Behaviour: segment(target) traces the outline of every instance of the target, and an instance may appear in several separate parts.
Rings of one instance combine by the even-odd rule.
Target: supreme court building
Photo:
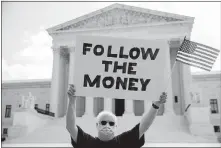
[[[176,53],[185,36],[190,39],[194,18],[185,16],[162,12],[119,4],[114,4],[107,7],[56,26],[48,29],[47,30],[49,34],[53,39],[53,73],[51,85],[51,100],[50,98],[51,111],[54,112],[56,117],[61,117],[65,115],[67,107],[67,97],[66,93],[68,88],[68,84],[74,84],[73,80],[74,66],[75,59],[74,59],[76,40],[76,35],[87,35],[106,36],[139,39],[155,40],[162,39],[168,40],[170,50],[168,51],[167,62],[168,71],[169,73],[175,61]],[[148,102],[140,101],[124,100],[124,98],[106,98],[104,99],[99,97],[93,99],[89,97],[85,99],[84,96],[82,99],[78,99],[77,104],[77,115],[80,116],[84,114],[96,114],[102,110],[108,110],[113,112],[118,115],[129,114],[142,114],[148,107]],[[168,92],[169,99],[168,105],[175,110],[176,114],[181,115],[184,113],[185,105],[185,101],[188,100],[188,89],[191,79],[190,70],[189,66],[186,66],[177,62],[174,68],[172,79],[170,83],[171,88]]]
[[[114,4],[104,8],[69,21],[47,29],[48,34],[53,38],[53,64],[52,79],[39,82],[9,83],[3,85],[3,98],[12,98],[12,94],[19,99],[17,94],[28,93],[24,91],[30,90],[36,98],[36,102],[40,108],[44,108],[46,104],[46,110],[52,112],[54,117],[62,120],[62,131],[65,131],[65,117],[68,103],[67,92],[69,84],[74,84],[73,78],[75,61],[76,41],[76,35],[83,35],[106,36],[122,38],[153,40],[163,39],[168,41],[169,50],[166,53],[166,67],[169,74],[174,67],[167,91],[168,95],[167,103],[159,109],[157,118],[152,128],[153,132],[149,131],[150,134],[159,132],[158,135],[171,133],[167,131],[163,132],[163,130],[170,129],[176,129],[188,130],[192,134],[204,136],[210,136],[214,137],[213,127],[210,122],[209,114],[209,103],[202,104],[203,101],[196,103],[193,102],[193,96],[191,92],[196,91],[191,88],[192,81],[192,77],[189,66],[178,62],[174,65],[177,51],[181,44],[185,36],[190,39],[194,21],[193,17],[174,14],[152,10],[131,6],[120,4]],[[152,102],[147,100],[128,100],[125,98],[106,98],[98,97],[82,96],[77,99],[76,109],[77,123],[92,135],[96,133],[94,121],[96,115],[103,110],[111,111],[118,117],[119,123],[120,132],[130,128],[140,120],[142,115],[150,109]],[[218,86],[214,96],[220,99],[220,93],[218,93]],[[145,140],[158,140],[153,135]],[[174,133],[172,140],[178,136]],[[216,82],[221,75],[218,73]],[[162,135],[162,140],[168,140]],[[168,75],[164,75],[165,79],[168,79]],[[191,104],[191,108],[187,109],[189,104]],[[69,134],[65,133],[67,138],[69,138]],[[201,100],[208,96],[204,95]],[[3,100],[3,105],[9,102],[4,103],[5,99]],[[166,116],[165,113],[171,113]],[[152,66],[152,69],[157,68]],[[191,141],[192,137],[188,139]]]

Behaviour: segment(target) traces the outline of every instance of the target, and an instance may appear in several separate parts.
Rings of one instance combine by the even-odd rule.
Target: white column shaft
[[[58,82],[59,76],[59,71],[60,59],[60,55],[59,50],[61,49],[53,49],[53,67],[52,74],[51,89],[50,107],[50,111],[56,114],[54,115],[57,116],[58,108],[58,96],[57,96],[58,94],[56,93],[59,88],[59,80]]]
[[[51,107],[50,111],[54,113],[56,117],[61,117],[65,115],[64,108],[65,91],[65,81],[64,76],[66,76],[66,62],[65,60],[60,53],[60,50],[62,49],[55,49],[53,52],[54,57],[53,58],[53,72],[51,86],[51,97],[50,101]]]
[[[125,100],[125,110],[124,114],[127,114],[134,115],[133,104],[133,100]]]
[[[104,98],[104,109],[105,111],[109,111],[112,112],[112,99],[110,98]]]
[[[69,47],[69,63],[68,67],[69,65],[68,74],[68,83],[67,81],[68,84],[67,89],[69,89],[69,84],[74,84],[73,78],[74,70],[74,51],[75,47]],[[68,105],[68,100],[66,103],[67,107]],[[81,105],[77,103],[79,103],[80,102],[75,102],[78,104],[75,105]]]
[[[94,98],[92,97],[86,97],[85,100],[85,114],[84,115],[93,117],[94,116],[94,112],[93,108],[94,104]]]
[[[170,58],[170,49],[168,49],[166,53],[166,68],[164,76],[165,84],[164,82],[165,86],[165,89],[162,91],[165,91],[167,94],[167,103],[165,105],[165,113],[169,113],[174,114],[173,106],[173,102],[172,87],[172,77],[171,73],[172,75],[171,71],[172,72],[170,60],[171,56]]]
[[[74,84],[73,78],[74,70],[74,55],[75,55],[74,51],[75,47],[71,47],[70,49],[69,47],[69,56],[70,54],[69,59],[69,84]]]

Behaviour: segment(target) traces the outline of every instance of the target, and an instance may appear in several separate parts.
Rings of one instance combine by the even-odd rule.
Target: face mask
[[[112,128],[108,127],[103,127],[102,130],[101,128],[99,132],[103,139],[101,140],[109,140],[113,138],[114,136],[114,132]]]
[[[101,129],[100,132],[104,133],[106,135],[110,135],[114,133],[112,129],[113,128],[105,127]]]

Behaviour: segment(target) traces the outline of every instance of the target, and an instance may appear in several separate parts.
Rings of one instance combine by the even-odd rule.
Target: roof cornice
[[[180,19],[180,20],[193,22],[194,21],[194,17],[192,17],[181,15],[165,12],[159,11],[143,8],[132,6],[121,4],[116,4],[118,3],[111,5],[96,11],[90,13],[79,17],[77,18],[66,22],[55,26],[47,29],[47,30],[49,34],[55,32],[55,31],[68,26],[76,23],[87,19],[103,13],[117,8],[126,10],[130,10],[138,12],[150,14],[164,17],[168,17],[176,19]]]
[[[47,79],[43,80],[45,79],[41,80],[22,80],[10,81],[6,81],[2,82],[2,89],[10,89],[25,88],[37,88],[41,87],[45,88],[46,87],[50,87],[51,85],[51,80]]]
[[[123,29],[131,29],[133,28],[148,27],[165,26],[169,25],[173,25],[180,24],[178,25],[189,24],[193,24],[193,21],[177,21],[175,22],[163,22],[148,24],[140,24],[125,26],[115,26],[111,27],[99,28],[86,28],[80,29],[70,30],[54,31],[49,32],[50,35],[56,34],[69,33],[78,33],[82,32],[97,31],[103,31],[101,30],[105,31],[110,30],[120,29],[118,30]]]

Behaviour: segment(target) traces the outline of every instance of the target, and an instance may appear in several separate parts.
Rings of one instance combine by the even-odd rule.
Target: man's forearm
[[[151,125],[155,118],[157,114],[158,109],[156,109],[151,106],[151,107],[148,113],[144,114],[144,115],[141,121],[144,120],[143,122],[146,124],[147,129],[148,129],[150,125]]]
[[[76,99],[69,99],[69,103],[67,113],[66,120],[66,124],[68,129],[75,128],[76,124]]]
[[[141,120],[139,129],[140,133],[140,137],[143,135],[146,130],[150,127],[154,120],[157,114],[158,109],[155,109],[155,108],[151,106],[151,110],[150,108],[149,112],[145,113]]]

